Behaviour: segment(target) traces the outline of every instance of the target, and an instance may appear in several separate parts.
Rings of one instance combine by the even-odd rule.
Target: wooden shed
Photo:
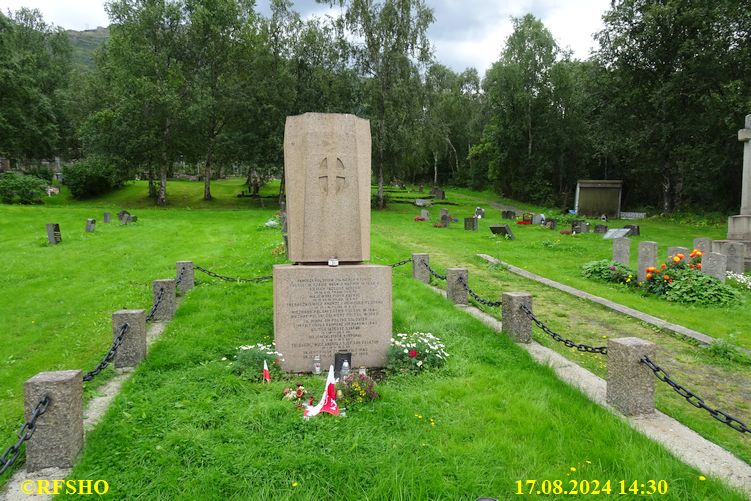
[[[620,218],[620,211],[622,188],[623,180],[578,180],[575,199],[575,209],[577,215],[593,217],[599,217],[604,214],[611,218]]]

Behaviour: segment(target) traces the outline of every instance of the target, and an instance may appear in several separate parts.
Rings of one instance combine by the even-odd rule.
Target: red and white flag
[[[263,378],[265,382],[270,384],[270,375],[266,360],[264,360],[263,377]]]
[[[325,412],[337,416],[339,415],[339,408],[336,402],[336,390],[333,365],[331,364],[327,378],[326,383],[322,397],[319,403],[315,406],[305,406],[304,418],[309,418],[317,415],[321,412]]]

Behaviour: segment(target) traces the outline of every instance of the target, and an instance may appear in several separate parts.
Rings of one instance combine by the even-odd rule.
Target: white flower
[[[408,353],[408,349],[404,349],[403,351],[405,354]]]
[[[418,367],[420,367],[424,364],[423,363],[422,361],[418,361],[417,364]]]

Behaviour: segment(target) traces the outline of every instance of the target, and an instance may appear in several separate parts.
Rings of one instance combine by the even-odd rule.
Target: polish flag
[[[270,383],[270,375],[266,360],[264,360],[263,377],[264,381],[268,383]]]
[[[326,386],[320,401],[316,406],[305,406],[304,418],[309,418],[317,415],[321,412],[325,412],[337,416],[339,415],[339,409],[335,399],[336,397],[336,391],[333,365],[331,365],[329,371],[326,382]]]

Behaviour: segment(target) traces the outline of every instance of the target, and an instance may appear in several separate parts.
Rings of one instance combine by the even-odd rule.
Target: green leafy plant
[[[399,333],[392,337],[388,355],[387,371],[396,372],[419,372],[424,370],[443,366],[448,356],[445,350],[445,346],[440,339],[429,333],[416,332],[409,334]]]
[[[376,391],[376,384],[374,380],[365,374],[361,374],[353,372],[341,379],[337,386],[337,400],[340,406],[350,408],[359,404],[370,402],[380,398],[380,394]]]
[[[73,197],[80,199],[91,197],[105,193],[122,186],[124,179],[122,169],[105,159],[100,157],[90,157],[65,167],[63,171],[64,181],[70,190]]]
[[[233,361],[231,365],[232,372],[252,381],[262,381],[264,361],[266,361],[269,369],[270,376],[272,380],[283,378],[285,374],[280,363],[284,361],[282,354],[276,351],[274,344],[268,345],[259,343],[251,346],[242,346],[238,347],[236,354],[232,356]]]
[[[600,280],[608,282],[623,284],[632,287],[637,286],[636,276],[636,272],[624,264],[610,260],[601,260],[587,263],[582,266],[582,275],[586,278]]]
[[[665,298],[669,301],[704,305],[727,306],[737,303],[740,299],[740,293],[735,289],[722,283],[718,280],[695,269],[677,269],[672,271],[665,292]]]
[[[3,203],[10,204],[14,203],[25,204],[32,204],[41,203],[41,198],[45,191],[47,186],[46,182],[34,176],[27,176],[13,172],[9,172],[0,176],[0,199]]]

